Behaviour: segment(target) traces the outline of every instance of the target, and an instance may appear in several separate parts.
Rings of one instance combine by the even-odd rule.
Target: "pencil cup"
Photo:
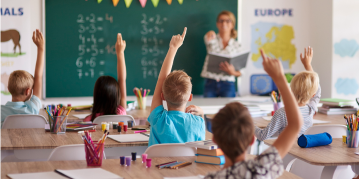
[[[274,112],[275,111],[283,107],[283,103],[281,102],[277,102],[279,103],[273,103],[274,108]]]
[[[347,137],[346,144],[347,142],[347,147],[352,148],[358,148],[359,140],[359,131],[353,131],[347,130]]]
[[[102,164],[103,155],[104,151],[104,143],[100,143],[100,144],[94,142],[93,144],[88,144],[90,143],[85,142],[85,148],[86,158],[87,166],[101,166]]]
[[[145,110],[146,110],[146,105],[147,97],[143,97],[141,98],[137,98],[138,102],[138,109]]]
[[[50,127],[51,133],[56,134],[64,134],[66,131],[67,120],[67,116],[52,116],[53,120],[52,124],[50,124]]]

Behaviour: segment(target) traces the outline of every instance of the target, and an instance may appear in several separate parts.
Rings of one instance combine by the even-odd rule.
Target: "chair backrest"
[[[48,159],[48,161],[52,161],[71,160],[86,160],[86,156],[85,151],[84,144],[77,144],[73,145],[65,145],[55,148],[51,153]]]
[[[149,154],[148,155],[149,158],[154,157],[168,157],[187,156],[195,156],[196,152],[196,149],[192,147],[188,147],[183,143],[177,143],[175,144],[161,144],[153,145],[146,149],[145,154]]]
[[[345,125],[333,124],[329,125],[319,125],[310,127],[305,133],[306,134],[316,134],[325,132],[329,133],[332,137],[333,138],[342,138],[343,135],[346,135],[346,131],[347,129]]]
[[[45,128],[45,124],[47,124],[48,123],[44,116],[40,115],[24,114],[20,114],[16,115],[10,115],[6,117],[2,127],[3,129],[7,129],[26,128]]]
[[[133,121],[133,124],[136,125],[134,118],[130,115],[101,115],[103,116],[99,116],[94,119],[93,123],[98,124],[100,124],[96,126],[100,126],[101,122],[119,122],[124,121],[125,123],[125,125],[127,125],[127,121]]]

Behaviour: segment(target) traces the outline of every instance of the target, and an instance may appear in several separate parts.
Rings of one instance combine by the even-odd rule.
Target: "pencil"
[[[173,162],[164,163],[156,165],[156,167],[160,168],[159,167],[161,166],[174,163],[178,161],[171,161]]]
[[[188,166],[192,164],[192,162],[188,162],[185,164],[181,165],[175,168],[177,169],[182,168]]]
[[[179,167],[180,166],[185,165],[189,163],[192,163],[190,162],[184,162],[173,166],[171,166],[171,169],[174,169]]]

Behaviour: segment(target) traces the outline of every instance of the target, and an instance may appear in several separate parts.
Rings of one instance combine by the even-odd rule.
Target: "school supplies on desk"
[[[101,137],[99,141],[96,142],[92,140],[91,136],[89,132],[90,131],[85,131],[82,133],[80,133],[83,141],[84,141],[85,147],[86,158],[87,166],[101,166],[104,152],[104,144],[109,132],[105,131],[104,132],[103,136]]]
[[[116,141],[121,143],[128,142],[147,142],[149,141],[149,137],[144,135],[141,134],[143,133],[138,133],[140,134],[129,134],[113,135],[109,135],[108,137]]]
[[[357,148],[359,144],[359,110],[356,114],[348,115],[349,116],[345,115],[344,118],[346,123],[347,129],[347,137],[346,142],[348,147],[351,148]]]
[[[214,156],[219,156],[224,155],[223,151],[220,149],[206,150],[208,149],[197,148],[197,154],[203,155]]]
[[[324,133],[309,135],[305,135],[303,134],[299,137],[297,142],[298,144],[301,148],[307,148],[321,146],[328,145],[332,143],[332,137],[329,133],[325,132]]]
[[[211,140],[206,140],[202,141],[188,142],[187,143],[186,141],[185,146],[191,147],[195,147],[204,149],[213,150],[211,149],[216,149],[218,148],[217,144],[216,144]]]
[[[66,130],[71,131],[87,130],[93,129],[95,128],[97,124],[82,122],[78,122],[74,123],[68,124],[66,126]]]
[[[320,100],[320,103],[323,103],[323,105],[330,105],[334,106],[332,105],[339,106],[355,106],[356,104],[357,103],[353,100],[338,99],[336,98],[325,98]]]
[[[136,87],[133,90],[133,91],[137,98],[138,104],[138,108],[144,110],[146,110],[146,101],[147,97],[150,93],[150,89],[142,89],[142,88],[140,89]]]
[[[48,115],[49,121],[49,126],[51,133],[60,134],[62,134],[66,132],[66,127],[68,114],[69,114],[72,108],[70,107],[60,107],[60,105],[56,106],[53,106],[49,105],[48,107],[47,105],[46,111]]]
[[[195,162],[198,163],[202,163],[216,165],[223,165],[225,163],[225,159],[224,155],[216,156],[210,156],[206,155],[196,154],[196,158]]]

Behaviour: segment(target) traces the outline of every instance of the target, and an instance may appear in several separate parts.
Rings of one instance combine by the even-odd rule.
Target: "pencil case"
[[[323,133],[310,135],[306,135],[302,134],[298,139],[298,145],[303,148],[315,147],[320,146],[328,145],[332,143],[332,137],[329,133],[325,132]]]

